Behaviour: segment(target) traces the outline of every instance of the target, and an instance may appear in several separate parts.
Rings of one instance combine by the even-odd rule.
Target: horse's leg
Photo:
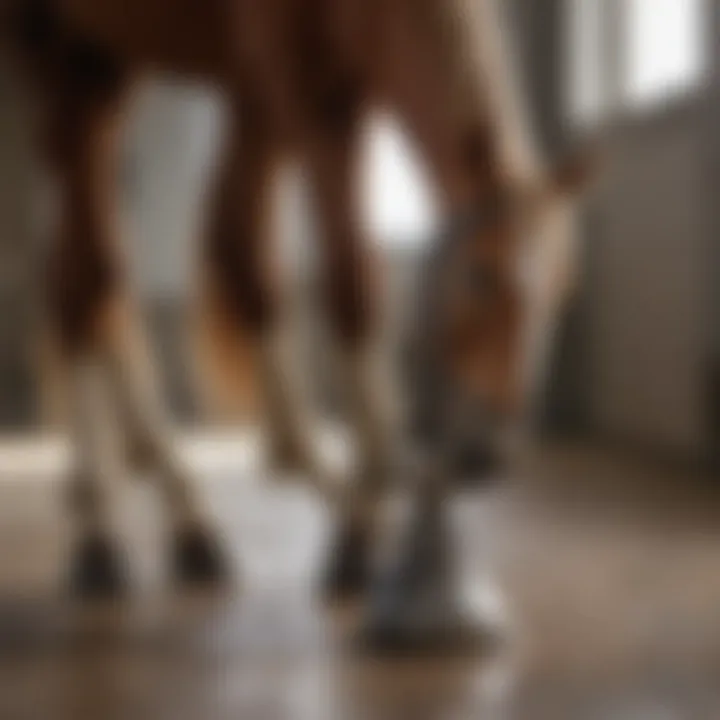
[[[472,609],[464,608],[461,602],[461,588],[456,545],[448,507],[455,486],[451,479],[451,469],[446,448],[441,441],[424,449],[423,463],[418,466],[412,509],[389,564],[373,580],[362,637],[373,650],[402,652],[445,651],[453,652],[487,648],[488,641],[497,641],[499,627],[504,621],[498,595],[492,585],[484,585],[483,596],[475,598],[476,604]]]
[[[224,570],[214,537],[207,528],[191,480],[175,454],[148,361],[144,360],[138,328],[123,282],[115,217],[115,166],[122,99],[126,83],[112,61],[98,55],[91,63],[70,68],[65,79],[68,86],[53,114],[50,155],[60,180],[62,222],[61,238],[53,271],[54,304],[70,378],[78,469],[73,495],[83,529],[74,572],[80,591],[109,590],[119,585],[119,566],[111,560],[105,520],[107,512],[102,483],[115,471],[110,425],[118,417],[108,417],[111,408],[101,406],[102,394],[114,391],[116,401],[122,405],[120,417],[142,440],[162,480],[172,512],[178,573],[184,581],[216,580]]]
[[[155,369],[137,312],[127,297],[117,296],[108,303],[103,322],[103,343],[109,377],[124,427],[129,449],[139,451],[143,464],[157,480],[169,512],[173,536],[172,555],[173,572],[180,583],[195,584],[215,583],[224,580],[228,573],[225,559],[215,531],[210,525],[197,493],[195,481],[178,454],[157,379]]]
[[[71,434],[75,455],[75,462],[70,489],[71,508],[75,517],[77,532],[70,573],[71,591],[85,597],[108,597],[122,593],[128,580],[124,557],[112,536],[110,484],[117,479],[118,470],[113,443],[115,436],[108,404],[106,377],[102,364],[94,353],[85,351],[69,357],[68,370],[71,405]]]
[[[446,641],[449,631],[454,632],[465,628],[458,620],[453,546],[445,514],[445,504],[448,499],[448,482],[444,475],[442,459],[428,454],[417,478],[418,485],[409,523],[400,536],[395,555],[382,573],[374,579],[367,610],[367,624],[363,631],[374,647],[416,649],[430,642],[435,643],[441,634]]]
[[[390,450],[394,440],[393,405],[383,378],[375,341],[377,312],[373,305],[379,302],[380,287],[374,272],[368,244],[362,234],[357,211],[357,161],[359,134],[357,110],[349,97],[347,108],[340,102],[318,127],[318,131],[309,149],[308,160],[324,255],[324,292],[339,359],[339,369],[357,442],[358,477],[347,498],[324,581],[326,594],[338,598],[354,595],[364,589],[368,580],[372,539],[376,534],[379,503],[386,487],[391,463]]]
[[[49,281],[52,323],[57,332],[63,365],[69,387],[71,434],[75,456],[75,467],[71,482],[70,497],[78,532],[71,568],[73,590],[84,596],[110,596],[122,591],[126,578],[122,555],[112,538],[109,487],[118,472],[113,442],[115,438],[109,404],[107,371],[102,350],[103,311],[119,284],[120,271],[106,225],[110,222],[105,203],[111,166],[111,150],[119,106],[125,84],[114,66],[98,67],[87,73],[81,65],[57,76],[60,84],[47,109],[47,152],[49,163],[58,180],[59,202],[59,234],[52,258]]]
[[[442,430],[439,437],[425,446],[414,493],[414,506],[393,563],[373,581],[365,630],[374,647],[415,650],[426,648],[455,650],[459,641],[488,639],[488,625],[496,625],[501,607],[478,607],[483,616],[479,625],[470,622],[461,609],[461,591],[453,533],[448,507],[454,487],[449,455],[455,428],[447,426],[455,415],[454,400],[448,393],[443,393],[432,413]],[[427,50],[423,36],[412,32],[413,23],[398,23],[392,46],[398,61],[380,64],[387,96],[423,155],[441,193],[441,200],[450,214],[465,212],[492,179],[494,151],[483,124],[468,118],[467,126],[461,124],[443,100],[447,98],[446,83],[435,56]]]
[[[326,475],[317,460],[299,383],[295,379],[295,364],[291,355],[274,281],[272,262],[273,245],[270,231],[272,190],[279,152],[268,126],[249,104],[235,107],[214,197],[206,250],[209,276],[221,304],[231,321],[251,337],[254,351],[254,364],[258,372],[269,444],[270,460],[278,464],[282,470],[296,470],[304,472],[325,491],[329,489]]]

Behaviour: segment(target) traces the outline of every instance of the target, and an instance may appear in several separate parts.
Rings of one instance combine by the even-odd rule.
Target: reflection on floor
[[[491,572],[503,589],[514,624],[513,641],[499,657],[463,659],[370,660],[346,651],[354,617],[324,608],[313,593],[329,520],[315,498],[298,488],[261,482],[251,456],[207,464],[207,493],[233,555],[242,586],[225,598],[176,598],[163,578],[162,531],[150,487],[140,482],[124,489],[118,523],[132,560],[136,593],[120,612],[86,612],[63,600],[59,593],[67,533],[60,507],[60,485],[40,476],[32,482],[6,474],[0,484],[0,718],[256,719],[391,718],[499,718],[516,720],[619,720],[720,718],[720,496],[708,480],[670,472],[662,473],[585,450],[544,454],[505,485],[484,496],[459,498],[455,511],[467,599],[471,600]]]

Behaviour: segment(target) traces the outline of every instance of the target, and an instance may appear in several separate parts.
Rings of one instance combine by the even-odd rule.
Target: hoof
[[[496,474],[484,474],[459,475],[455,483],[456,488],[460,491],[467,491],[474,492],[479,491],[492,490],[501,484]]]
[[[185,586],[212,586],[223,585],[229,581],[230,574],[225,557],[220,544],[212,532],[203,527],[195,526],[179,532],[175,538],[174,554],[173,561],[175,577],[178,582]]]
[[[70,575],[71,590],[74,595],[87,600],[99,600],[117,598],[126,594],[128,587],[128,575],[122,555],[108,537],[101,535],[91,535],[82,539],[75,551],[72,560]]]
[[[369,544],[367,534],[364,529],[356,525],[350,524],[342,528],[331,548],[329,561],[323,581],[323,595],[329,601],[342,601],[354,599],[363,593],[368,587],[370,579],[370,571]]]
[[[371,622],[360,629],[355,639],[355,647],[363,654],[412,658],[422,656],[463,657],[490,654],[496,651],[500,646],[501,637],[497,629],[473,623],[458,616],[437,625],[416,625],[406,624],[399,618],[394,622]]]
[[[497,481],[497,475],[501,468],[501,463],[498,456],[485,448],[474,446],[460,448],[452,457],[450,470],[453,477],[457,478],[456,482],[459,489],[478,490],[493,486]]]
[[[367,605],[365,618],[357,639],[360,648],[374,654],[396,654],[412,656],[428,654],[457,655],[484,653],[494,646],[499,625],[496,621],[502,611],[502,599],[488,591],[474,603],[478,611],[470,617],[464,610],[460,595],[456,563],[456,555],[446,511],[442,504],[426,502],[418,506],[396,549],[397,554],[384,571],[374,578]]]

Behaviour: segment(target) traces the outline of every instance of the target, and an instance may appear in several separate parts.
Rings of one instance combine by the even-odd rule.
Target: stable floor
[[[502,590],[509,640],[500,652],[469,656],[381,659],[354,654],[350,641],[360,617],[355,609],[326,609],[313,592],[327,541],[330,518],[315,497],[301,489],[263,481],[256,457],[229,442],[185,449],[203,477],[203,487],[234,562],[239,587],[225,596],[195,597],[175,595],[165,576],[161,513],[151,488],[141,481],[120,489],[118,527],[133,568],[134,593],[120,608],[83,609],[62,596],[62,576],[69,535],[58,481],[62,452],[33,444],[3,449],[0,463],[0,719],[44,718],[158,720],[233,718],[245,720],[421,718],[539,720],[716,720],[720,715],[720,495],[711,480],[585,449],[543,452],[506,483],[477,496],[462,494],[453,510],[462,576],[462,597],[470,609],[500,598],[492,594],[490,579]]]

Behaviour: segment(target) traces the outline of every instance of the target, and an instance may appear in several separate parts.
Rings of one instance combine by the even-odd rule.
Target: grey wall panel
[[[37,337],[38,303],[43,294],[43,285],[37,274],[40,264],[38,260],[39,216],[36,202],[39,188],[38,168],[31,149],[27,118],[24,112],[18,88],[11,74],[3,66],[0,70],[0,429],[13,430],[32,422],[37,412],[37,384],[35,374],[35,341]]]
[[[617,135],[611,150],[599,227],[589,254],[590,277],[588,314],[591,367],[591,412],[594,425],[608,434],[693,455],[702,452],[707,439],[703,416],[704,366],[708,354],[707,317],[710,305],[706,285],[707,242],[711,229],[705,185],[704,158],[705,146],[699,123],[698,106],[694,105],[653,122],[644,122]]]

